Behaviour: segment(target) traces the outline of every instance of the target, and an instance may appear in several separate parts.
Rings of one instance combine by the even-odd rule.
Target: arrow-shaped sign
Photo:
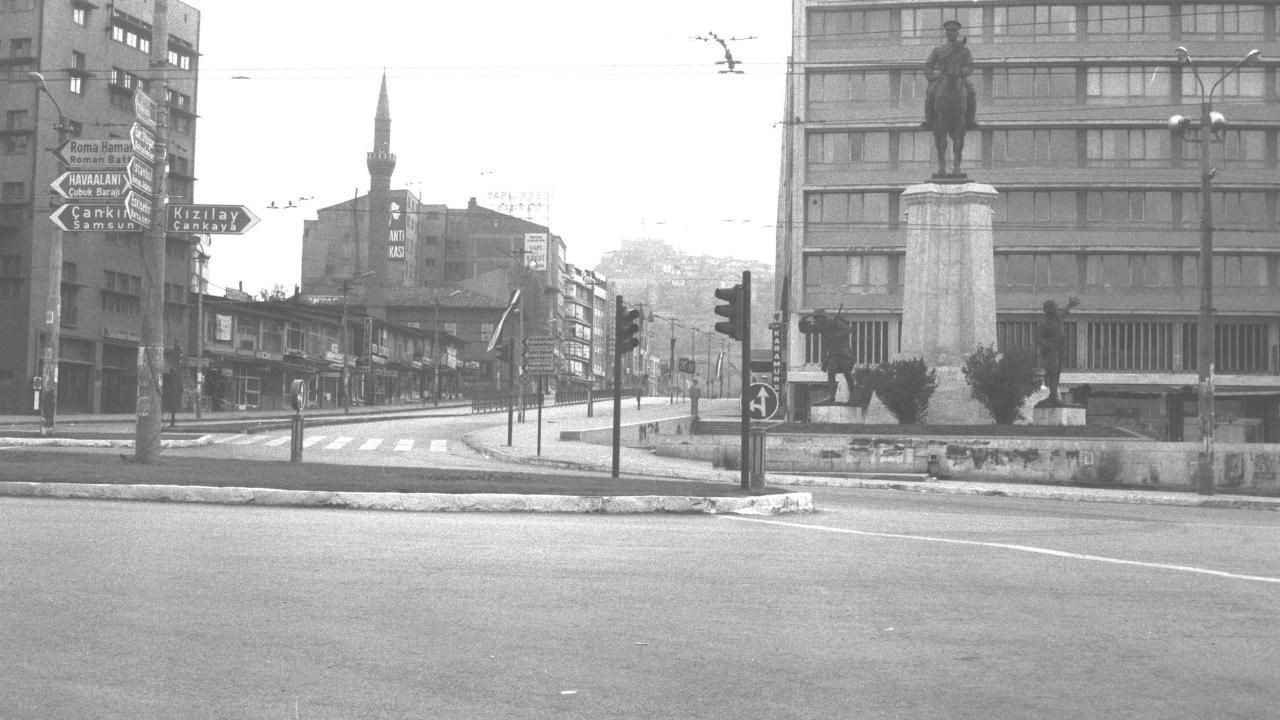
[[[150,196],[130,190],[124,196],[126,212],[132,221],[147,228],[151,228],[153,212],[153,204]]]
[[[167,232],[182,232],[206,234],[243,234],[259,222],[259,218],[244,205],[171,205],[167,206],[166,228]]]
[[[139,158],[135,156],[130,158],[126,167],[127,179],[133,188],[146,195],[154,195],[154,168]]]
[[[95,231],[102,232],[143,232],[146,228],[131,220],[124,204],[91,204],[72,202],[58,207],[50,216],[53,223],[62,230],[73,232]]]
[[[72,171],[64,172],[51,183],[51,187],[65,199],[117,199],[122,197],[129,184],[128,174],[123,170],[90,170],[86,171]]]
[[[129,140],[120,138],[101,138],[97,139],[69,138],[55,147],[53,153],[63,164],[74,167],[83,168],[124,167],[132,155],[132,144]]]
[[[130,126],[130,138],[132,146],[133,154],[151,164],[156,162],[156,135],[139,123],[135,122]]]

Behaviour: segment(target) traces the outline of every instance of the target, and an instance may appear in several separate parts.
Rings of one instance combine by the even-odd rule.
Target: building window
[[[995,68],[991,70],[992,104],[999,104],[1003,101],[1015,101],[1019,102],[1030,100],[1058,105],[1075,104],[1077,100],[1076,68],[1068,67],[1053,67],[1015,68]]]
[[[0,11],[8,12],[25,11],[29,11],[34,9],[34,0],[0,0]]]
[[[1043,226],[1072,227],[1076,221],[1076,193],[1072,191],[1007,191],[998,197],[994,206],[994,222],[1004,224],[1010,229]]]
[[[1181,7],[1181,31],[1183,40],[1259,40],[1263,38],[1264,14],[1262,5],[1212,4],[1186,4]]]
[[[87,27],[87,8],[80,6],[76,6],[72,8],[72,19],[75,24],[83,27]]]
[[[1166,5],[1130,4],[1132,5],[1091,5],[1086,8],[1086,31],[1090,38],[1107,39],[1138,39],[1169,38],[1170,27],[1171,7]]]
[[[1220,143],[1216,137],[1213,144],[1217,149],[1211,150],[1211,159],[1217,158],[1217,153],[1222,152],[1229,167],[1266,168],[1273,165],[1268,149],[1266,131],[1258,130],[1236,130],[1228,129],[1222,134]],[[1200,142],[1187,142],[1181,144],[1183,159],[1190,161],[1197,161],[1199,157]],[[1167,138],[1168,133],[1160,131],[1149,131]]]
[[[1172,162],[1170,152],[1170,135],[1166,130],[1136,129],[1086,130],[1086,162],[1089,167],[1170,167]]]
[[[83,82],[86,71],[86,58],[85,54],[79,52],[73,51],[72,70],[69,77],[69,91],[74,94],[83,95]]]
[[[943,8],[906,8],[899,11],[900,32],[901,44],[907,45],[918,44],[936,44],[941,36],[944,20],[956,19],[973,35],[968,36],[969,42],[981,42],[982,12],[981,8],[957,8],[953,7]]]
[[[809,78],[809,103],[842,103],[846,102],[873,103],[880,105],[887,105],[890,99],[889,84],[889,73],[882,71],[854,71],[850,72],[833,72],[812,74]]]
[[[133,316],[140,316],[141,304],[141,277],[110,271],[104,271],[105,287],[101,292],[102,308],[104,312]]]
[[[1225,73],[1231,70],[1231,66],[1204,66],[1198,68],[1201,80],[1206,82],[1206,91],[1221,79],[1219,89],[1215,94],[1215,98],[1265,98],[1265,87],[1266,69],[1258,67],[1242,67],[1229,76],[1224,77]],[[1184,68],[1182,72],[1182,92],[1184,101],[1191,101],[1199,97],[1200,85],[1193,72]]]
[[[27,135],[17,135],[5,136],[3,140],[3,152],[7,155],[25,154],[29,148],[29,139]]]
[[[26,58],[33,57],[33,43],[32,38],[13,38],[10,42],[10,58]]]
[[[855,163],[859,169],[879,168],[884,170],[890,166],[889,141],[889,132],[840,132],[836,133],[814,133],[809,136],[808,162],[812,165],[835,165],[834,170],[852,170]]]
[[[848,273],[845,281],[848,291],[853,294],[869,294],[878,295],[890,293],[891,279],[890,275],[891,259],[889,255],[853,255],[848,257]]]
[[[1133,223],[1154,224],[1169,227],[1172,223],[1172,194],[1168,192],[1114,191],[1091,191],[1086,193],[1086,218],[1089,223],[1102,226]]]
[[[1077,158],[1075,131],[1066,129],[1053,130],[997,130],[992,132],[992,166],[1055,167],[1064,167],[1075,166]]]
[[[21,296],[22,288],[21,263],[22,257],[18,255],[0,255],[0,300],[17,298]]]
[[[831,41],[844,44],[883,44],[893,42],[890,23],[890,10],[823,10],[809,13],[809,35],[815,41]]]
[[[1139,66],[1135,67],[1095,67],[1087,68],[1086,95],[1088,104],[1124,104],[1129,102],[1130,98],[1150,98],[1154,100],[1165,101],[1170,98],[1169,68],[1162,66]]]
[[[10,203],[15,202],[27,201],[25,183],[21,181],[13,181],[11,182],[4,182],[0,187],[0,202]]]
[[[994,34],[996,42],[1073,42],[1076,38],[1076,7],[1071,5],[1039,5],[1037,6],[1018,6],[1004,7],[998,6],[994,8]]]

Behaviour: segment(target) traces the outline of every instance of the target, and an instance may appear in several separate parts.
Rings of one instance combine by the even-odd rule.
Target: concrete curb
[[[628,514],[653,513],[772,515],[813,511],[812,495],[804,492],[748,497],[609,496],[602,497],[557,495],[401,493],[303,491],[236,487],[8,482],[0,482],[0,496],[76,499],[94,499],[299,507],[314,507],[415,512],[519,512]]]
[[[79,447],[102,448],[133,448],[135,443],[134,439],[81,439],[59,438],[22,438],[0,437],[0,447]],[[161,445],[165,448],[174,448],[195,447],[211,444],[213,440],[213,435],[204,435],[199,438],[184,440],[162,440]]]

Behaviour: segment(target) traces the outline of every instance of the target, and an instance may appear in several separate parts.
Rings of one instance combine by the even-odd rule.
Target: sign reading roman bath
[[[167,209],[166,230],[170,232],[185,232],[207,234],[243,234],[259,222],[259,218],[246,207],[241,205],[169,205]]]
[[[133,154],[132,144],[128,139],[118,138],[102,138],[94,139],[70,138],[62,142],[54,148],[53,153],[63,164],[78,168],[88,168],[125,167]]]

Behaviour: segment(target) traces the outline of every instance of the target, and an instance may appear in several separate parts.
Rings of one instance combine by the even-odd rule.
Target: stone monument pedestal
[[[1037,404],[1032,411],[1032,424],[1040,426],[1059,426],[1086,425],[1086,407],[1076,405],[1051,405]]]
[[[930,402],[928,421],[934,424],[986,424],[993,421],[984,407],[974,399],[961,371],[965,358],[981,346],[996,344],[992,222],[993,204],[998,194],[991,185],[969,182],[950,184],[933,182],[909,186],[902,195],[907,214],[907,240],[900,359],[921,358],[936,374],[937,387]]]

